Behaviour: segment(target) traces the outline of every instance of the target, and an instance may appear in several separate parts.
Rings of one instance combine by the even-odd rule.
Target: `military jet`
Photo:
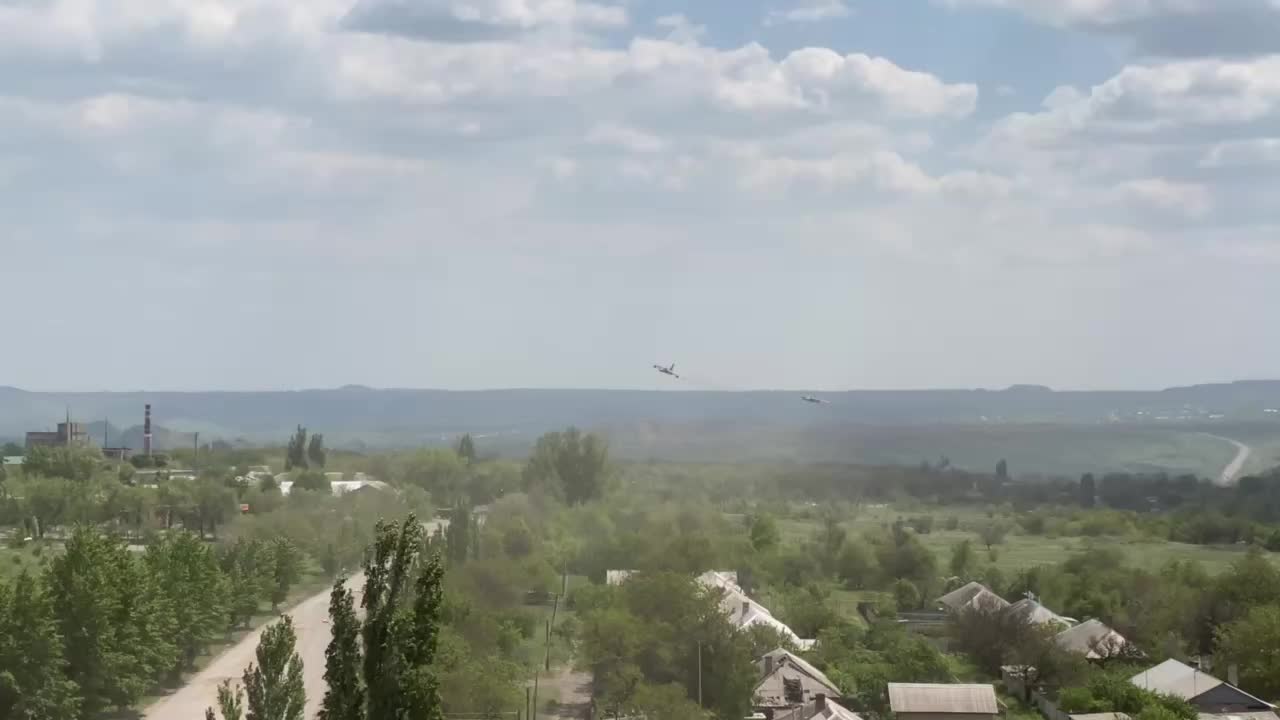
[[[802,396],[802,401],[813,404],[829,404],[828,401],[823,400],[819,398],[811,396]]]
[[[656,364],[652,367],[659,372],[679,379],[679,375],[675,371],[675,364],[673,363],[668,367],[664,367],[660,365]]]

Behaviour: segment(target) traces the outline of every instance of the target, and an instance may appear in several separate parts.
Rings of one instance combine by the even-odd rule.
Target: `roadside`
[[[270,623],[269,620],[211,660],[208,665],[191,677],[184,686],[157,700],[144,710],[142,716],[143,720],[190,720],[202,717],[206,708],[216,706],[217,687],[224,679],[238,682],[245,668],[253,661],[261,634]],[[323,679],[325,659],[324,653],[329,641],[328,608],[329,588],[311,595],[284,613],[292,617],[298,637],[296,649],[304,664],[304,681],[307,695],[306,718],[316,717],[326,687]],[[358,596],[363,586],[362,576],[356,576],[348,581]]]

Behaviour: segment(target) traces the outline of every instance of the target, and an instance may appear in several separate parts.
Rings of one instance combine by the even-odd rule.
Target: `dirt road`
[[[550,696],[558,698],[558,704],[552,713],[540,709],[536,715],[543,720],[580,720],[587,717],[588,709],[590,704],[592,679],[590,673],[575,671],[570,663],[555,669],[551,675],[540,679],[540,692],[543,698]]]
[[[184,686],[146,708],[143,715],[143,720],[196,720],[204,717],[205,707],[216,706],[217,685],[227,678],[238,682],[246,666],[253,661],[264,625],[221,654]],[[293,620],[298,637],[296,648],[304,664],[304,679],[307,697],[306,718],[316,718],[326,687],[323,679],[325,659],[324,653],[331,636],[328,620],[328,605],[329,591],[325,590],[303,601],[287,612]],[[356,593],[356,604],[359,605],[363,579],[361,575],[349,580]]]
[[[1252,453],[1251,448],[1243,443],[1232,439],[1216,435],[1208,436],[1233,444],[1237,449],[1237,453],[1230,463],[1223,469],[1216,483],[1221,486],[1229,486],[1234,484]]]

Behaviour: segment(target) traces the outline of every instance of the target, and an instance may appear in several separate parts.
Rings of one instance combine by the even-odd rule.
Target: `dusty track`
[[[228,678],[238,682],[246,666],[253,661],[260,636],[268,625],[264,625],[221,654],[180,689],[148,706],[143,713],[144,720],[196,720],[204,717],[205,707],[216,706],[217,685]],[[286,613],[292,617],[298,637],[296,648],[304,664],[304,679],[307,695],[306,718],[315,718],[325,691],[324,675],[325,651],[331,636],[328,615],[329,589],[302,601]],[[349,581],[356,594],[356,602],[358,608],[364,577],[358,576]]]

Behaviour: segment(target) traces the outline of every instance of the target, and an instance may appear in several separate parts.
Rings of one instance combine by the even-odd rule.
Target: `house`
[[[766,654],[756,662],[760,679],[753,692],[753,704],[757,710],[768,711],[795,707],[814,702],[817,698],[840,697],[840,692],[837,686],[822,672],[805,660],[784,649],[780,648]]]
[[[606,570],[606,584],[610,586],[617,586],[621,585],[631,576],[636,572],[633,570]]]
[[[391,488],[386,482],[375,480],[331,480],[330,487],[332,495],[336,496],[367,489],[386,490]],[[293,480],[279,480],[279,488],[282,495],[289,495],[294,484]],[[284,475],[277,477],[288,477]]]
[[[1100,660],[1117,657],[1133,649],[1124,637],[1101,621],[1096,619],[1090,619],[1080,624],[1062,631],[1055,636],[1055,641],[1058,646],[1067,651],[1082,656],[1090,660]]]
[[[953,613],[957,613],[967,610],[1003,610],[1009,607],[1009,603],[984,585],[975,581],[966,584],[940,597],[936,601],[942,610]]]
[[[1000,711],[993,686],[989,684],[936,684],[914,683],[887,683],[890,707],[897,720],[994,720]]]
[[[818,695],[813,702],[793,709],[773,714],[773,720],[862,720],[861,717],[830,699],[822,695]]]
[[[1052,625],[1069,628],[1074,624],[1071,620],[1055,613],[1041,604],[1033,597],[1028,597],[1008,606],[1005,611],[1013,617],[1020,619],[1024,622],[1037,625]]]
[[[737,582],[737,574],[732,572],[718,571],[709,571],[698,577],[698,582],[707,588],[719,590],[721,594],[720,607],[732,625],[742,630],[756,625],[764,625],[772,628],[795,644],[799,650],[808,650],[814,646],[815,640],[800,638],[791,628],[774,617],[767,608],[750,598]]]
[[[1197,708],[1203,718],[1207,715],[1238,715],[1242,713],[1271,713],[1270,717],[1274,718],[1274,706],[1228,683],[1174,659],[1170,659],[1132,677],[1131,681],[1134,685],[1154,692],[1171,695],[1184,699]]]

